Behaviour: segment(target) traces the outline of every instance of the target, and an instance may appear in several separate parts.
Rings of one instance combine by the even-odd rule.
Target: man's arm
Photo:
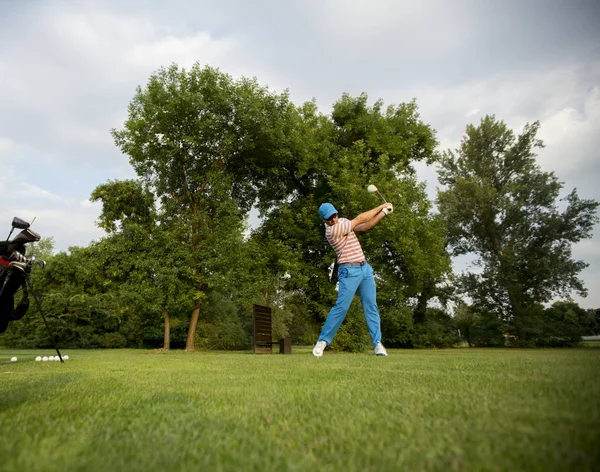
[[[381,210],[392,205],[388,203],[383,204],[378,206],[366,212],[360,214],[355,218],[351,222],[353,231],[358,232],[362,232],[366,231],[370,229],[378,223],[385,215]]]

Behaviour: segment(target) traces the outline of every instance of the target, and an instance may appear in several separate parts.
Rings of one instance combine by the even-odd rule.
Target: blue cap
[[[319,214],[323,219],[327,219],[332,215],[336,213],[337,213],[337,211],[334,206],[330,203],[323,203],[319,208]]]

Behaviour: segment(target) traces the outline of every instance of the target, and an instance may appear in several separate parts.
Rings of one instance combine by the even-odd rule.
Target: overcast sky
[[[539,152],[539,163],[544,170],[554,171],[565,185],[564,194],[576,187],[581,197],[600,200],[600,158],[600,8],[598,0],[441,1],[411,0],[194,1],[190,0],[150,1],[0,0],[0,231],[9,230],[12,216],[36,220],[33,228],[44,236],[54,236],[57,250],[86,245],[104,235],[95,225],[101,207],[88,201],[93,188],[107,180],[136,177],[126,158],[115,148],[108,130],[121,127],[137,85],[144,85],[152,72],[172,62],[189,68],[194,62],[215,66],[234,76],[247,75],[279,92],[287,88],[296,104],[314,98],[324,113],[344,93],[367,93],[372,101],[381,98],[389,105],[416,99],[423,119],[437,130],[442,149],[457,147],[468,123],[477,123],[486,114],[494,114],[518,132],[525,123],[539,120],[546,148]],[[591,293],[587,299],[574,298],[584,307],[600,307],[600,227],[596,227],[594,238],[574,247],[574,256],[591,264],[581,275]],[[435,169],[420,167],[419,172],[434,198],[437,183]]]

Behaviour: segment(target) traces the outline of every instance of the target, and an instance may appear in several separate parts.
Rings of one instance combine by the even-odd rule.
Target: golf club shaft
[[[51,339],[54,345],[56,351],[60,359],[61,363],[65,363],[60,352],[54,336],[44,315],[42,310],[41,303],[38,298],[37,294],[34,290],[32,283],[27,279],[27,284],[28,284],[36,302],[39,311],[42,317],[48,331]]]
[[[378,189],[377,192],[382,199],[384,203],[387,203],[386,199],[384,197]]]

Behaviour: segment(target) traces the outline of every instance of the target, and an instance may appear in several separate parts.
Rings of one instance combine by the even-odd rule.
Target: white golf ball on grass
[[[69,358],[69,356],[68,355],[64,355],[63,358],[63,360],[68,360]]]
[[[35,361],[41,361],[42,359],[42,357],[41,356],[37,356],[35,359]]]
[[[49,360],[47,356],[45,356],[42,358],[42,362],[43,360],[44,362]]]
[[[19,360],[18,359],[17,357],[12,357],[11,360],[11,362],[15,362]]]

